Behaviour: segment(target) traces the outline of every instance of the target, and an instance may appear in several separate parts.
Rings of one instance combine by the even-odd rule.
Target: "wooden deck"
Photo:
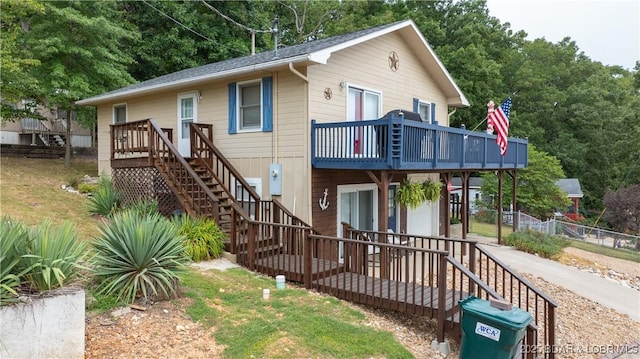
[[[304,280],[304,273],[305,263],[302,255],[280,254],[269,256],[264,258],[256,259],[255,264],[255,270],[262,273],[273,276],[280,275],[285,275],[286,280],[302,283]],[[336,261],[316,258],[312,258],[312,280],[314,280],[335,274],[340,273],[344,271],[344,266]]]
[[[412,282],[403,282],[377,278],[361,274],[347,272],[343,272],[327,277],[319,278],[313,281],[313,287],[318,290],[349,301],[373,306],[386,308],[410,314],[433,316],[438,309],[438,288],[427,286]],[[446,303],[445,308],[457,308],[457,299],[467,297],[469,293],[446,289]],[[452,317],[455,318],[459,319],[459,314]]]

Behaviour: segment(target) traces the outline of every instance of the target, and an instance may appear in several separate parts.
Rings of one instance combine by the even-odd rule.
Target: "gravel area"
[[[208,330],[190,320],[184,311],[191,301],[187,297],[171,302],[158,302],[141,311],[133,309],[115,313],[88,316],[86,326],[86,358],[215,358],[220,356],[224,348],[216,344],[212,336],[215,328]],[[541,278],[523,275],[558,302],[556,338],[561,351],[556,358],[601,358],[611,353],[616,346],[640,340],[640,324],[629,317],[548,282]],[[431,343],[435,338],[435,320],[415,317],[357,306],[367,314],[367,325],[392,332],[399,341],[418,358],[444,358],[441,354],[430,349]],[[640,279],[640,264],[629,262],[568,247],[560,262],[575,266],[583,270],[598,269],[603,276],[617,277],[621,286],[625,280],[630,284]],[[452,352],[446,358],[457,358],[459,354],[459,345],[450,339]]]

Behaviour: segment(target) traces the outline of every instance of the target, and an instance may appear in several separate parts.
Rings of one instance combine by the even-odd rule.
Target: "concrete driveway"
[[[640,292],[634,289],[623,286],[615,282],[561,263],[516,250],[511,247],[497,245],[495,239],[489,239],[477,236],[469,235],[468,239],[477,240],[488,251],[513,269],[521,273],[526,273],[543,278],[549,282],[573,291],[577,294],[620,312],[628,315],[636,321],[640,322]]]

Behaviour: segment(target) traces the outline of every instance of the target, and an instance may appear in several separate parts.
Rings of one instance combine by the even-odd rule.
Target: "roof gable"
[[[573,198],[582,198],[584,195],[581,189],[580,181],[576,178],[564,178],[559,180],[555,182],[555,185],[568,194],[568,197]]]
[[[436,65],[435,75],[449,85],[446,90],[449,106],[469,106],[468,101],[415,25],[410,19],[328,38],[317,40],[243,57],[236,58],[187,69],[161,76],[100,95],[77,101],[76,105],[95,105],[116,100],[135,95],[140,95],[173,88],[260,70],[267,70],[283,66],[292,63],[311,63],[326,64],[332,53],[396,31],[401,31],[405,38],[412,38],[422,44],[422,48],[418,52],[425,65]]]

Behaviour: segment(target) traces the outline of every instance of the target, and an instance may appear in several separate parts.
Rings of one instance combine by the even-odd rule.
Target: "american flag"
[[[489,114],[488,120],[493,126],[497,133],[496,142],[500,147],[500,152],[503,157],[506,153],[508,140],[509,118],[511,105],[512,101],[510,96],[495,110]]]

